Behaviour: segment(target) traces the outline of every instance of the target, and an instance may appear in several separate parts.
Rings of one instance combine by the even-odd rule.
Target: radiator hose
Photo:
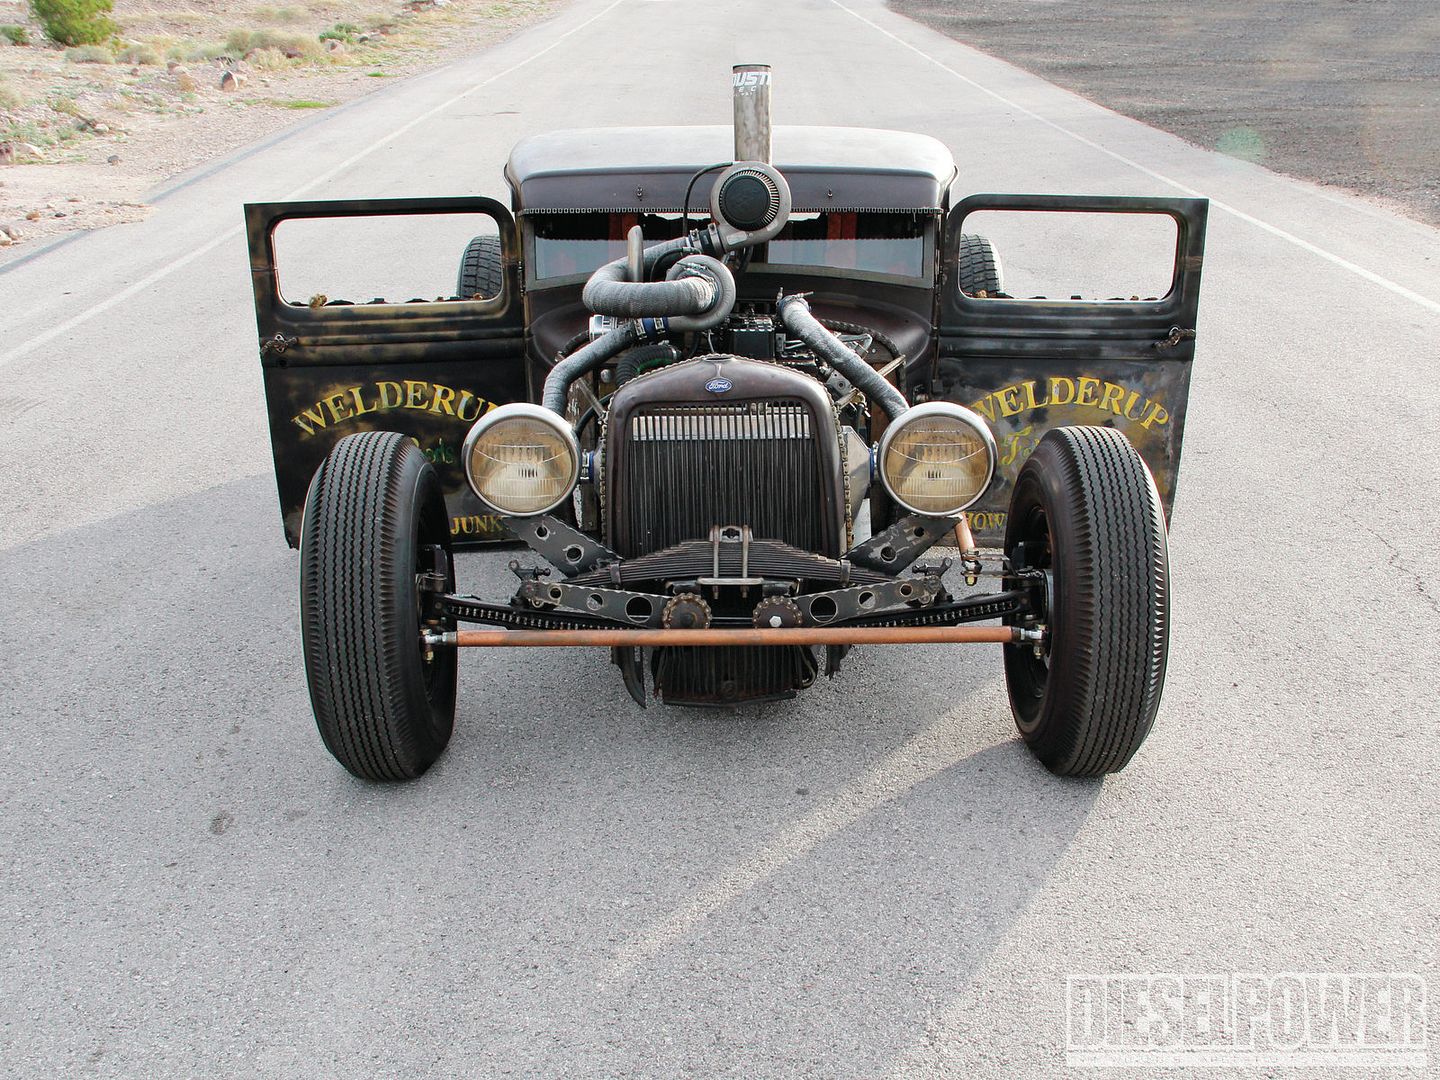
[[[639,331],[634,323],[627,322],[601,337],[592,341],[556,363],[547,376],[542,393],[542,406],[564,417],[570,386],[580,376],[599,367],[640,340]]]
[[[701,254],[686,254],[668,270],[665,282],[629,281],[628,260],[622,257],[595,270],[585,287],[582,298],[586,306],[596,314],[631,320],[664,320],[656,332],[687,332],[707,330],[727,319],[736,299],[736,286],[730,270],[718,260]],[[543,406],[563,416],[570,386],[579,377],[599,367],[643,338],[638,322],[626,322],[556,363],[546,378],[542,394]],[[647,274],[661,258],[673,253],[692,251],[690,237],[683,237],[648,248],[642,260]]]
[[[787,330],[806,344],[884,411],[893,422],[910,407],[901,393],[813,316],[808,303],[802,296],[783,296],[777,303],[777,314]]]

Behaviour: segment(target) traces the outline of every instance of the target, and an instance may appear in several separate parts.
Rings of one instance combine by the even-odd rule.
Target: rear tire
[[[470,299],[475,297],[490,298],[498,296],[503,292],[504,272],[501,243],[499,236],[477,236],[470,241],[462,256],[457,278],[456,294],[463,299]]]
[[[967,295],[993,297],[1003,293],[1003,273],[998,255],[992,244],[986,237],[976,234],[962,234],[959,239],[957,258],[957,279],[961,291]]]
[[[1162,506],[1147,465],[1122,433],[1102,427],[1068,427],[1048,431],[1015,481],[1004,546],[1012,561],[1051,573],[1049,639],[1038,658],[1033,645],[1005,645],[1005,669],[1015,723],[1031,750],[1055,774],[1094,777],[1123,769],[1149,733],[1160,701],[1168,650],[1169,604],[1168,555]]]
[[[439,549],[448,591],[453,590],[454,576],[444,498],[432,465],[413,442],[395,432],[365,432],[340,439],[315,475],[305,505],[301,539],[301,618],[307,678],[316,721],[324,745],[345,768],[361,779],[391,781],[418,778],[438,757],[451,738],[456,704],[456,649],[437,648],[426,661],[421,644],[421,600],[416,574],[436,569],[435,549]]]

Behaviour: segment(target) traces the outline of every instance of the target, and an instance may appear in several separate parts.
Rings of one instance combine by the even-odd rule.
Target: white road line
[[[1181,192],[1193,197],[1209,198],[1211,206],[1292,244],[1434,313],[1440,314],[1440,302],[1425,296],[1226,203],[1222,202],[1098,143],[1010,99],[951,67],[837,0],[830,0],[834,5],[868,26],[994,100],[1074,140]]]
[[[552,51],[569,38],[602,18],[627,0],[614,1],[588,19],[562,34],[544,48],[479,82],[390,132],[298,188],[281,197],[280,201],[292,200],[324,184],[417,126],[466,99],[484,87],[511,74]],[[201,246],[163,266],[111,296],[0,355],[0,367],[6,366],[126,301],[244,232],[243,227],[235,227],[216,236]]]

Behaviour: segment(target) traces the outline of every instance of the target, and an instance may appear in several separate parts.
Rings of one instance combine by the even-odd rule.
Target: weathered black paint
[[[1053,195],[976,195],[959,202],[947,218],[938,318],[933,396],[978,409],[990,424],[1001,453],[995,483],[971,513],[972,526],[981,542],[999,543],[1015,476],[1045,431],[1058,426],[1096,424],[1118,428],[1131,439],[1151,469],[1168,516],[1173,505],[1195,343],[1192,335],[1169,344],[1172,329],[1195,330],[1208,205],[1207,200]],[[1166,296],[1153,300],[1123,301],[1021,300],[968,297],[954,282],[954,255],[967,215],[983,210],[1090,212],[1169,215],[1176,222],[1177,240],[1172,288]]]
[[[434,462],[440,475],[457,547],[506,537],[497,517],[471,493],[458,456],[465,434],[476,417],[494,405],[525,398],[525,330],[519,281],[519,249],[514,222],[506,206],[489,198],[469,198],[330,201],[246,205],[245,214],[267,404],[281,510],[288,542],[297,546],[301,511],[313,472],[338,439],[353,432],[378,429],[398,431],[413,438]],[[273,240],[275,227],[285,219],[482,213],[497,221],[506,276],[501,295],[488,300],[382,304],[330,304],[316,308],[285,302],[280,295]]]

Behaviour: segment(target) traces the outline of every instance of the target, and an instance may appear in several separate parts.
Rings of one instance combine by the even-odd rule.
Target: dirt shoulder
[[[0,0],[0,263],[14,259],[60,233],[136,220],[150,212],[144,200],[165,181],[309,116],[480,49],[552,13],[562,0],[509,0],[487,3],[459,0],[344,0],[301,6],[240,7],[211,0],[118,1],[112,16],[120,33],[104,45],[65,50],[47,42],[25,3]],[[6,33],[29,43],[12,45]]]
[[[1252,0],[1212,0],[1194,7],[1146,0],[964,0],[889,0],[896,11],[1121,112],[1194,142],[1298,177],[1359,192],[1436,226],[1440,224],[1440,8],[1433,0],[1307,0],[1303,3],[1256,3]]]

